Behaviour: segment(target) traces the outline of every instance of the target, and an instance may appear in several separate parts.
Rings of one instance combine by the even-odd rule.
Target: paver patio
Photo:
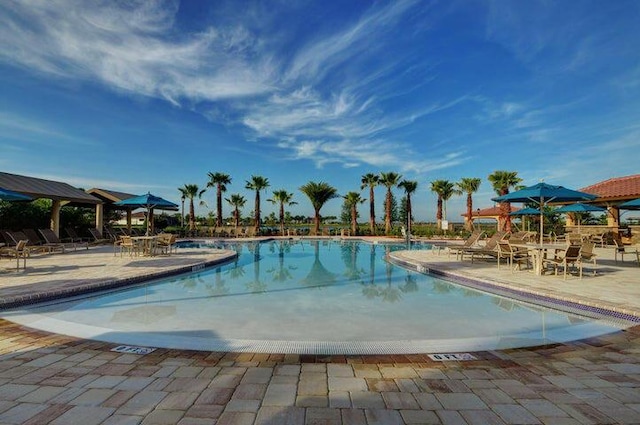
[[[341,356],[229,353],[158,349],[147,355],[123,354],[111,351],[115,344],[84,340],[33,330],[2,320],[0,324],[0,424],[453,424],[577,424],[640,423],[640,326],[592,339],[532,348],[473,353],[479,360],[435,362],[426,355]],[[0,271],[0,298],[6,302],[52,291],[61,286],[69,290],[157,272],[165,272],[219,260],[230,253],[189,250],[167,257],[114,257],[110,246],[72,253],[30,258],[27,272]],[[599,252],[599,275],[566,279],[500,270],[492,263],[457,263],[445,254],[415,251],[393,254],[410,263],[525,289],[636,314],[640,313],[640,269],[630,261],[617,265],[604,249]],[[0,270],[12,266],[3,258]]]

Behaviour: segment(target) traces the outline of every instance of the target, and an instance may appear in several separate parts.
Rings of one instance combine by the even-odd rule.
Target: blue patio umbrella
[[[640,198],[634,200],[628,201],[619,205],[618,207],[619,209],[636,210],[640,210]]]
[[[566,205],[555,210],[555,212],[562,213],[576,213],[597,212],[604,212],[608,209],[599,206],[577,202],[577,203]],[[581,221],[579,218],[578,223],[578,227],[580,229]]]
[[[33,198],[24,194],[16,192],[6,189],[0,188],[0,200],[11,201],[29,201],[33,200]]]
[[[150,229],[151,217],[154,209],[178,211],[178,205],[171,202],[163,198],[148,193],[146,194],[126,199],[114,203],[114,205],[132,208],[146,208],[148,213],[147,218],[147,227],[146,234],[149,235]]]
[[[521,209],[512,212],[508,215],[512,216],[533,215],[540,215],[540,210],[535,208],[529,207]]]
[[[595,205],[580,203],[582,202],[577,202],[577,203],[566,205],[555,210],[555,212],[562,213],[568,213],[573,212],[577,213],[594,212],[602,212],[606,211],[606,208],[600,207]]]
[[[562,186],[551,185],[542,182],[532,186],[491,199],[497,202],[513,202],[534,203],[538,205],[540,209],[540,243],[542,243],[544,234],[543,229],[543,210],[546,205],[552,202],[558,202],[556,203],[592,200],[598,197],[588,193],[568,189]]]

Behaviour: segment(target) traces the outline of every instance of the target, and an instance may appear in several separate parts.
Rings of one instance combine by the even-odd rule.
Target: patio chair
[[[581,245],[568,245],[562,256],[543,259],[543,266],[549,265],[553,267],[557,277],[559,267],[563,267],[563,279],[566,280],[567,272],[571,266],[578,268],[580,280],[582,277],[582,264],[580,252],[581,248]]]
[[[502,240],[498,242],[498,253],[497,257],[498,269],[500,268],[500,259],[506,259],[512,273],[515,269],[514,264],[515,263],[520,271],[522,269],[521,264],[524,263],[528,265],[531,259],[528,250],[525,248],[516,247],[511,245],[510,240]],[[519,244],[521,240],[517,240]]]
[[[163,233],[165,234],[159,234],[156,243],[156,248],[161,252],[171,256],[171,251],[175,251],[175,246],[177,238],[175,234]]]
[[[589,240],[595,244],[595,246],[599,244],[601,248],[604,248],[606,244],[606,233],[608,232],[602,232],[604,233],[590,235]]]
[[[23,240],[19,240],[15,246],[9,247],[4,247],[0,248],[0,256],[4,255],[9,257],[16,258],[16,270],[19,270],[20,266],[20,259],[23,258],[23,269],[26,269],[26,258],[30,256],[30,251],[27,246],[28,242],[27,238]]]
[[[131,236],[121,236],[119,240],[114,243],[114,257],[116,254],[116,249],[119,248],[121,257],[124,252],[128,252],[130,256],[138,255],[140,249]]]
[[[53,244],[62,245],[66,248],[73,248],[75,251],[79,245],[84,245],[88,250],[88,243],[64,242],[50,229],[40,229],[38,230],[48,245],[49,244]]]
[[[593,265],[593,275],[595,276],[597,273],[597,256],[594,252],[595,243],[586,241],[582,243],[580,254],[582,261],[590,261]]]
[[[615,245],[615,257],[614,257],[616,264],[618,261],[618,256],[619,254],[623,263],[625,254],[635,255],[639,266],[640,266],[640,251],[638,251],[638,248],[625,247],[620,237],[612,239]]]

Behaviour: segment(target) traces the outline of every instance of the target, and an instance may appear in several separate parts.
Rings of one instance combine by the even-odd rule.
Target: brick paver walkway
[[[536,348],[474,353],[479,360],[434,362],[425,354],[389,356],[325,356],[219,353],[159,349],[145,356],[112,352],[113,344],[82,340],[32,330],[0,320],[0,424],[369,424],[640,424],[640,327],[593,339]],[[26,276],[32,273],[34,280],[49,257],[32,258],[31,270],[20,276],[22,284],[16,284],[17,274],[0,273],[0,288],[39,290]],[[71,266],[81,260],[71,254],[56,257],[57,267],[65,268],[69,274],[56,270],[58,282],[73,280],[84,274]],[[627,276],[631,283],[640,284],[640,268],[622,264],[618,271],[605,261],[604,269],[612,269],[608,279],[616,285],[615,276]],[[127,261],[96,251],[95,260],[122,262],[120,270],[144,269],[146,259],[133,259],[138,266],[126,266]],[[586,277],[569,281],[571,286],[587,288],[585,298],[590,298],[596,281]],[[572,293],[560,278],[544,277],[543,285],[555,285],[564,295]],[[147,259],[158,266],[166,259],[184,267],[179,253],[177,256]],[[434,258],[424,256],[413,259],[422,264],[435,262]],[[632,303],[625,302],[625,309],[635,308]],[[597,284],[606,287],[608,281],[603,279]],[[615,304],[618,297],[611,295],[610,303]],[[529,275],[514,273],[522,278],[530,279]],[[202,255],[194,252],[183,258]]]

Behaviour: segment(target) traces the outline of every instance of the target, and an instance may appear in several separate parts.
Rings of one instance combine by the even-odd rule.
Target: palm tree
[[[517,176],[517,172],[507,171],[495,171],[487,177],[497,194],[501,196],[508,194],[510,187],[514,187],[523,180]],[[509,232],[511,231],[510,208],[510,203],[506,202],[500,203],[499,230],[505,230]]]
[[[310,200],[314,209],[315,219],[314,233],[317,235],[319,233],[320,223],[320,210],[326,202],[338,196],[337,189],[324,182],[313,182],[311,181],[299,188]]]
[[[351,233],[355,236],[357,232],[357,205],[365,202],[367,200],[360,197],[362,196],[357,192],[348,192],[344,197],[345,203],[350,210],[351,216]]]
[[[404,180],[398,183],[398,187],[404,188],[406,194],[407,212],[407,234],[411,234],[412,209],[411,200],[411,194],[417,190],[418,183],[415,181]]]
[[[195,217],[194,198],[196,197],[201,198],[203,193],[206,192],[206,189],[200,190],[197,184],[185,184],[180,190],[184,195],[190,201],[189,206],[189,229],[191,233],[195,230]]]
[[[466,215],[465,226],[468,230],[472,230],[473,225],[472,216],[473,205],[472,194],[478,191],[481,183],[481,178],[462,178],[461,181],[456,183],[457,188],[462,192],[467,194],[466,204],[467,210]]]
[[[385,234],[390,236],[391,228],[391,215],[392,193],[391,189],[398,184],[402,176],[399,174],[392,172],[384,172],[380,174],[379,183],[387,187],[387,192],[385,202],[386,207],[385,216]]]
[[[235,222],[236,229],[239,225],[240,215],[240,209],[244,207],[246,203],[246,199],[239,194],[232,194],[230,198],[224,198],[234,209],[233,214]]]
[[[182,231],[184,227],[184,205],[187,195],[186,191],[184,187],[180,188],[177,189],[181,192],[181,225]]]
[[[217,187],[216,200],[217,213],[216,222],[216,226],[220,228],[223,224],[222,199],[222,193],[226,191],[228,187],[225,187],[231,183],[231,177],[227,174],[222,173],[218,172],[214,173],[210,172],[208,174],[210,180],[207,184],[207,187]]]
[[[375,209],[374,188],[379,184],[380,180],[380,176],[372,173],[368,173],[362,176],[361,184],[361,190],[368,186],[369,190],[369,203],[370,219],[369,217],[370,231],[372,236],[375,236]]]
[[[293,193],[290,193],[285,190],[277,190],[273,192],[273,198],[266,200],[274,204],[279,204],[280,211],[279,212],[280,228],[282,236],[284,236],[285,210],[285,205],[294,205],[298,203],[293,201]]]
[[[260,227],[261,214],[260,205],[260,191],[270,186],[267,178],[261,176],[257,176],[253,175],[250,180],[246,182],[245,188],[251,190],[255,190],[256,193],[255,198],[255,206],[254,211],[255,217],[255,221],[254,225],[256,234],[258,234]]]
[[[435,192],[438,196],[437,201],[437,213],[436,217],[437,221],[437,227],[440,229],[442,226],[443,216],[446,221],[446,201],[454,194],[459,193],[455,188],[454,184],[447,180],[435,180],[431,182],[431,191]]]

